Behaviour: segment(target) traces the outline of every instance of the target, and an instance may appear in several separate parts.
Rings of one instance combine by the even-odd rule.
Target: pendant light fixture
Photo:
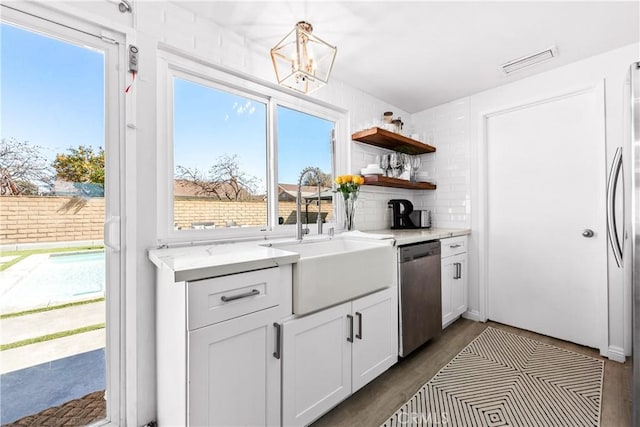
[[[295,28],[284,37],[276,46],[271,49],[271,56],[278,83],[304,93],[308,94],[321,87],[327,83],[335,60],[337,48],[331,45],[312,34],[313,28],[311,24],[305,21],[301,21],[296,24]]]

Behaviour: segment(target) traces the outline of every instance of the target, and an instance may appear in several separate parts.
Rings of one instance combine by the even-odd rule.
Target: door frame
[[[488,120],[492,117],[518,110],[566,98],[585,93],[595,92],[597,97],[597,109],[602,112],[601,119],[597,121],[598,135],[605,144],[602,148],[604,160],[602,182],[606,187],[606,158],[605,95],[605,82],[603,78],[593,83],[574,86],[558,91],[551,91],[545,94],[520,100],[513,99],[499,106],[478,112],[478,193],[477,197],[478,209],[478,257],[479,321],[486,322],[489,318],[490,295],[489,278],[489,217],[488,194],[490,190],[488,184]],[[608,289],[608,279],[607,285],[598,289],[598,306],[596,316],[598,320],[599,330],[597,331],[600,355],[609,356],[608,346],[609,338],[608,334],[609,318]]]
[[[125,128],[125,99],[124,95],[125,77],[121,65],[126,63],[126,33],[113,33],[104,27],[64,12],[59,12],[42,4],[24,3],[1,4],[1,21],[41,35],[102,52],[104,56],[104,90],[105,138],[104,142],[105,158],[105,219],[104,228],[105,266],[106,276],[105,280],[106,322],[105,341],[106,387],[107,401],[105,418],[91,425],[126,425],[125,364],[126,360],[125,343],[125,253],[124,249],[126,238],[124,223],[121,219],[125,217]]]

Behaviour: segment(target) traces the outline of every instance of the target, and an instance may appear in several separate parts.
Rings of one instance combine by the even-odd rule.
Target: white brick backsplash
[[[414,132],[424,136],[426,142],[436,147],[437,151],[432,155],[423,155],[423,165],[418,176],[420,180],[426,180],[436,183],[437,189],[428,197],[422,197],[421,208],[434,210],[432,220],[435,227],[445,227],[470,228],[470,194],[471,186],[470,178],[469,113],[469,98],[464,98],[411,115]],[[424,158],[429,156],[428,160]]]
[[[358,230],[376,230],[390,227],[391,219],[391,210],[388,206],[389,199],[399,198],[411,200],[417,208],[421,208],[421,202],[418,194],[422,191],[416,192],[409,190],[380,187],[366,187],[361,187],[358,202],[362,202],[356,207],[355,226]]]

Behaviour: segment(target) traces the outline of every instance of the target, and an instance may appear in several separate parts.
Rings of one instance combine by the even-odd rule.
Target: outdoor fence
[[[190,229],[196,224],[204,224],[213,223],[215,227],[225,227],[227,223],[233,221],[237,226],[248,225],[258,226],[266,224],[267,212],[267,202],[259,201],[236,202],[215,200],[206,198],[190,197],[176,197],[174,203],[174,218],[175,226],[182,229]],[[278,215],[286,225],[296,222],[296,203],[292,201],[280,201],[278,205]],[[330,200],[322,202],[320,207],[326,221],[332,219],[332,204]],[[317,206],[314,201],[308,208],[310,222],[315,222],[317,217]],[[306,208],[303,203],[303,214]]]
[[[44,197],[40,196],[2,196],[0,200],[0,245],[9,244],[102,240],[104,219],[104,198],[84,198],[55,196]],[[223,201],[197,197],[176,197],[174,204],[175,226],[184,229],[190,229],[203,224],[212,224],[216,227],[225,227],[231,220],[237,225],[264,225],[266,221],[267,206],[265,202],[258,201],[244,202]],[[278,214],[284,224],[295,223],[296,202],[280,201]],[[332,204],[329,200],[322,202],[323,219],[332,220]],[[317,208],[314,202],[308,208],[310,222],[316,222]]]
[[[88,240],[102,240],[103,236],[104,210],[104,198],[95,198],[85,199],[73,197],[10,196],[1,196],[0,201],[0,244],[52,242]]]

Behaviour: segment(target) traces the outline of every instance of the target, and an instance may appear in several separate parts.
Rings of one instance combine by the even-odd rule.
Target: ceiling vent
[[[551,46],[553,47],[513,60],[508,62],[501,65],[501,67],[505,74],[509,74],[551,59],[557,56],[558,52],[556,46]]]

